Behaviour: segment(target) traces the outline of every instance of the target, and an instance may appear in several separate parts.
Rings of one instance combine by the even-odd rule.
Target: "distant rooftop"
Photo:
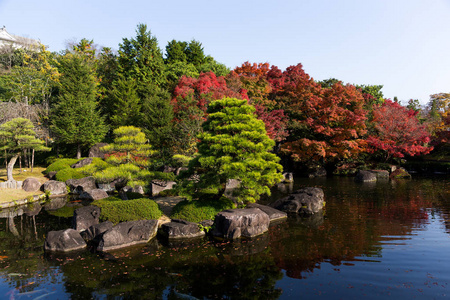
[[[4,25],[0,30],[0,47],[7,45],[9,45],[15,48],[24,48],[22,47],[29,48],[39,46],[40,42],[40,41],[34,39],[18,36],[8,33]]]

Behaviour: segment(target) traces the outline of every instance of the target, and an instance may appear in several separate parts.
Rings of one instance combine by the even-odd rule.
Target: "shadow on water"
[[[44,253],[42,246],[47,232],[70,227],[72,211],[81,205],[65,200],[0,212],[0,297],[15,296],[18,300],[30,294],[23,293],[36,292],[35,296],[78,299],[103,298],[118,298],[173,299],[195,297],[201,299],[272,299],[296,297],[300,295],[314,297],[318,290],[329,295],[333,289],[337,298],[346,296],[354,298],[372,290],[361,283],[359,291],[342,286],[358,279],[365,280],[366,272],[371,272],[371,278],[384,278],[384,265],[390,263],[392,270],[398,265],[399,270],[414,268],[410,263],[411,258],[420,258],[420,263],[427,266],[430,272],[438,267],[429,252],[430,248],[414,242],[416,236],[430,233],[429,227],[434,224],[441,224],[444,232],[449,232],[450,211],[449,180],[440,178],[423,178],[415,180],[390,182],[379,182],[375,184],[355,184],[352,178],[304,179],[297,178],[294,186],[282,187],[282,191],[274,191],[272,198],[263,200],[269,202],[283,195],[290,190],[308,186],[318,186],[325,190],[326,206],[323,212],[310,217],[290,217],[287,221],[273,225],[268,233],[251,240],[217,241],[206,238],[178,243],[170,243],[154,239],[148,244],[106,253],[83,251],[65,255]],[[408,278],[408,273],[398,271],[399,275],[389,275],[393,280],[406,281],[416,285],[423,284],[423,277]],[[382,291],[387,290],[387,278],[364,283],[375,285]],[[440,250],[450,252],[450,246],[447,239]],[[399,246],[405,254],[403,259],[395,251]],[[321,285],[325,280],[337,283],[328,287]],[[416,296],[398,288],[398,292]],[[382,298],[388,294],[379,293],[377,297]],[[394,263],[390,261],[392,254],[395,258]]]

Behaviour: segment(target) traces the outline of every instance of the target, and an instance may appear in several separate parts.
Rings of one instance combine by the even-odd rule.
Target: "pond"
[[[450,293],[450,182],[447,176],[398,181],[357,184],[352,178],[296,179],[294,189],[307,186],[317,186],[323,188],[326,200],[325,213],[306,218],[290,217],[287,221],[271,226],[269,233],[254,239],[230,242],[205,239],[175,244],[155,240],[145,245],[108,253],[85,251],[65,255],[47,254],[42,250],[46,232],[71,226],[70,213],[81,203],[73,202],[67,204],[65,199],[53,201],[45,205],[0,212],[0,299],[245,299],[292,299],[305,298],[340,299],[427,298],[446,298]],[[270,201],[283,195],[280,191],[275,191]]]

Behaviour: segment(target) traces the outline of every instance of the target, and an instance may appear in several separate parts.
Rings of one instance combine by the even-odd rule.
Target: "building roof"
[[[3,26],[0,30],[0,45],[11,44],[14,48],[29,47],[35,47],[39,45],[41,43],[37,40],[33,39],[14,35],[7,32],[5,26]]]

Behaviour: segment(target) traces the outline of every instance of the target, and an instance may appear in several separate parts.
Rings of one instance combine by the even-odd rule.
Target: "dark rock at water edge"
[[[280,220],[287,218],[287,213],[283,212],[272,207],[255,203],[251,203],[247,205],[247,208],[258,208],[269,216],[270,222],[272,222]]]
[[[25,179],[22,184],[22,189],[27,192],[32,192],[39,191],[42,184],[41,184],[37,178],[30,177],[30,178]]]
[[[44,192],[46,191],[50,192],[50,195],[63,195],[67,194],[67,188],[65,183],[63,182],[53,180],[49,180],[43,184],[41,188]]]
[[[78,250],[86,248],[87,244],[81,236],[79,232],[73,229],[65,229],[67,230],[53,231],[48,232],[44,245],[44,251],[66,252]]]
[[[91,205],[92,206],[86,206],[79,208],[74,211],[73,219],[72,220],[73,224],[73,228],[78,231],[82,231],[85,230],[94,225],[99,224],[99,219],[101,211],[99,207]]]
[[[112,222],[108,221],[93,225],[88,228],[84,231],[81,232],[81,236],[82,236],[84,240],[88,241],[97,240],[99,239],[101,234],[102,234],[108,230],[112,229],[114,225]]]
[[[97,249],[99,251],[108,251],[122,248],[137,244],[147,243],[151,239],[156,236],[158,227],[158,220],[140,220],[138,221],[133,221],[121,223],[108,230],[101,235]]]
[[[87,158],[83,159],[72,165],[71,164],[71,168],[80,168],[88,165],[92,163],[93,162],[93,158]]]
[[[103,199],[109,197],[109,196],[104,190],[100,189],[93,189],[95,190],[86,191],[81,193],[79,196],[80,199],[89,200],[98,200]]]
[[[52,198],[49,203],[48,201],[44,206],[45,210],[56,210],[63,207],[67,205],[68,201],[66,197],[59,197],[57,198]]]
[[[325,168],[321,167],[315,167],[317,168],[312,168],[308,169],[308,174],[306,175],[310,178],[325,177],[327,176],[327,172]]]
[[[371,170],[371,172],[375,174],[377,179],[378,180],[389,179],[389,171],[385,170]]]
[[[96,183],[94,177],[90,176],[89,177],[85,177],[80,179],[70,179],[65,182],[66,184],[69,188],[71,192],[72,193],[76,194],[80,194],[85,191],[90,191],[94,189],[97,189]]]
[[[42,208],[42,206],[37,202],[27,205],[24,209],[24,214],[28,216],[35,216],[39,214]]]
[[[288,196],[278,200],[270,205],[270,206],[282,211],[289,213],[294,213],[311,215],[317,213],[323,209],[324,203],[324,194],[322,189],[313,187],[307,187],[296,191]]]
[[[51,180],[55,180],[56,178],[57,171],[53,171],[49,172],[46,176],[47,178]]]
[[[359,170],[355,178],[355,182],[373,182],[377,181],[377,175],[373,172],[365,170]]]
[[[294,180],[293,173],[291,172],[286,172],[282,174],[283,176],[282,182],[285,183],[290,183],[294,182]]]
[[[107,143],[98,143],[96,144],[90,148],[88,156],[90,158],[97,157],[103,159],[105,158],[105,153],[100,150],[100,148],[101,148],[108,145]]]
[[[390,179],[410,179],[412,178],[410,174],[403,168],[398,168],[390,174]]]
[[[173,239],[194,238],[201,237],[205,235],[204,231],[200,230],[199,225],[195,223],[182,220],[173,219],[171,222],[163,224],[160,229],[161,234],[169,239]]]
[[[214,229],[212,233],[214,236],[223,237],[229,239],[236,239],[242,237],[251,238],[262,234],[268,231],[270,220],[268,215],[258,208],[250,208],[246,209],[233,209],[222,211],[215,216],[214,225]]]

